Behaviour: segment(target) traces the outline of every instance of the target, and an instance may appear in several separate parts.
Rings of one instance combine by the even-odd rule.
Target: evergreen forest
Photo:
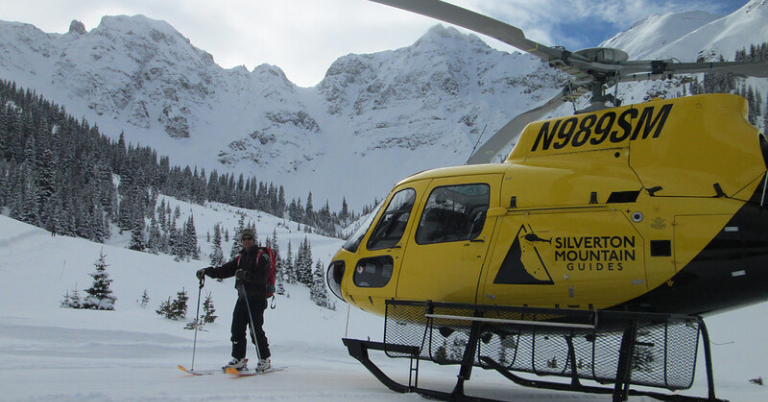
[[[298,199],[286,201],[284,186],[257,181],[256,177],[235,176],[197,168],[172,166],[168,156],[161,156],[151,148],[126,143],[121,133],[117,142],[100,133],[98,127],[72,117],[62,107],[48,101],[33,91],[18,88],[14,82],[0,81],[0,207],[5,214],[17,220],[48,230],[54,235],[76,236],[100,243],[111,236],[110,224],[117,226],[121,232],[131,232],[134,239],[131,247],[142,251],[152,245],[154,251],[175,254],[194,229],[194,222],[185,222],[176,227],[172,212],[164,205],[158,205],[158,196],[162,194],[193,203],[217,202],[249,209],[255,209],[305,225],[305,230],[328,236],[340,237],[340,229],[359,217],[348,209],[345,199],[340,212],[331,212],[327,201],[321,209],[314,208],[311,191],[305,201]],[[153,237],[165,236],[164,244],[155,245]],[[185,255],[194,255],[194,249],[186,249]]]

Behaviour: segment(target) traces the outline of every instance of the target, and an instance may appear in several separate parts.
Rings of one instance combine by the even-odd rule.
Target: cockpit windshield
[[[343,249],[350,252],[356,252],[362,240],[372,223],[374,218],[382,207],[385,201],[381,201],[359,224],[359,226],[351,236],[349,236],[345,243],[342,246]]]
[[[415,203],[416,191],[411,188],[406,188],[394,194],[387,208],[383,213],[381,218],[377,224],[368,241],[367,246],[368,250],[375,250],[395,247],[402,237],[411,214],[411,211]]]

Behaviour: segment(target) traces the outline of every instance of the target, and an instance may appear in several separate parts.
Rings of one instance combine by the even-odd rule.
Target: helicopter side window
[[[460,241],[473,239],[479,236],[483,229],[490,198],[490,185],[480,183],[464,185],[437,187],[430,194],[420,220],[416,235],[416,242],[421,245],[455,241]]]
[[[400,191],[393,196],[386,210],[382,215],[367,244],[368,250],[374,250],[394,247],[400,240],[404,232],[410,216],[412,208],[414,204],[416,194],[415,189],[409,188]]]
[[[358,262],[353,275],[353,281],[356,286],[361,287],[383,287],[387,285],[392,276],[393,270],[393,260],[391,256],[381,256],[372,258],[362,259]]]

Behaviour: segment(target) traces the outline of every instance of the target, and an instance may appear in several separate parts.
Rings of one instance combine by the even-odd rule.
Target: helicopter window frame
[[[409,187],[401,190],[393,195],[387,207],[381,216],[369,238],[366,246],[368,250],[377,250],[391,248],[395,247],[400,241],[404,234],[409,221],[416,198],[417,193],[415,189]]]
[[[459,241],[473,240],[480,236],[484,228],[491,197],[491,186],[487,183],[470,183],[466,184],[439,186],[432,189],[422,211],[415,237],[416,244],[425,245]]]

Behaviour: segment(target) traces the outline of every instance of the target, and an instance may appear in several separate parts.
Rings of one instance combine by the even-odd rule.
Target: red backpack
[[[267,255],[270,261],[270,268],[269,273],[267,279],[267,288],[266,297],[268,298],[273,297],[276,289],[275,287],[276,279],[276,257],[274,252],[271,248],[265,247],[260,247],[256,257],[257,262],[263,253],[267,253]]]

